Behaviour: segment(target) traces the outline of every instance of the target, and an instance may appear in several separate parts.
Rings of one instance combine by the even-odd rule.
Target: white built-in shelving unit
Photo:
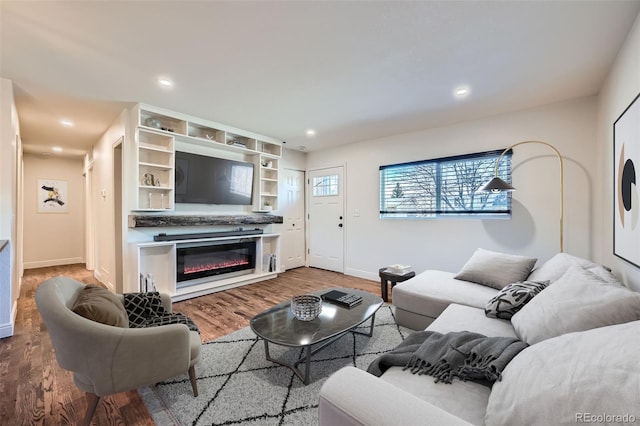
[[[135,154],[136,197],[132,197],[131,211],[156,215],[162,212],[172,215],[175,208],[175,152],[186,147],[213,157],[236,156],[254,164],[254,188],[252,211],[258,213],[267,213],[278,210],[278,184],[282,145],[278,140],[203,119],[139,103],[131,111],[131,124]],[[213,277],[183,288],[176,285],[176,257],[178,244],[194,242],[201,243],[238,239],[239,237],[206,238],[174,241],[132,241],[131,247],[137,262],[137,277],[151,275],[159,291],[169,293],[175,301],[256,282],[275,277],[279,269],[280,235],[276,233],[259,233],[241,237],[256,240],[256,268],[245,274],[223,278]],[[270,269],[269,260],[272,255],[276,258],[275,270]]]
[[[137,152],[137,170],[138,186],[137,209],[152,211],[172,210],[174,206],[174,137],[163,133],[147,129],[140,128],[136,130]]]
[[[248,158],[255,166],[253,211],[258,212],[266,212],[278,209],[278,195],[279,163],[282,156],[282,144],[277,140],[220,124],[151,106],[139,104],[133,110],[136,133],[137,154],[138,196],[133,209],[137,211],[161,211],[174,209],[175,149],[177,143],[202,147],[213,156],[223,151],[241,154]]]

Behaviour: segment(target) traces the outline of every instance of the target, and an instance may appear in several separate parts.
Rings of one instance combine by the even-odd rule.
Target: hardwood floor
[[[48,334],[36,307],[34,297],[37,288],[45,279],[60,275],[68,276],[85,283],[95,283],[92,272],[85,269],[83,264],[26,270],[23,279],[17,313],[14,336],[0,340],[0,425],[67,425],[80,423],[87,408],[86,396],[73,383],[72,374],[58,366]],[[275,304],[300,294],[331,287],[357,288],[380,295],[379,283],[322,270],[309,268],[299,268],[280,274],[278,278],[254,284],[175,303],[174,311],[189,315],[200,328],[202,341],[209,341],[239,329],[248,325],[253,316]],[[154,423],[136,390],[102,398],[92,423],[98,425],[150,425]]]

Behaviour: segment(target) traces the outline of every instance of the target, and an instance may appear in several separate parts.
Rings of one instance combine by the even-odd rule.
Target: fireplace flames
[[[235,260],[221,261],[195,265],[185,266],[183,271],[185,275],[202,272],[211,271],[238,266],[246,265],[250,264],[248,259],[237,259]]]

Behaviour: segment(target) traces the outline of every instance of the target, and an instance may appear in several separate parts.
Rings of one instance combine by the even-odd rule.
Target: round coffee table
[[[310,364],[312,356],[349,332],[372,336],[375,320],[375,314],[383,303],[381,298],[364,291],[347,288],[332,288],[310,293],[319,296],[332,290],[336,290],[351,294],[355,294],[362,297],[362,302],[350,308],[346,308],[339,305],[323,301],[322,311],[318,317],[310,321],[301,321],[294,317],[291,311],[289,300],[276,305],[269,309],[260,313],[250,320],[250,325],[255,334],[264,340],[266,359],[289,368],[301,379],[304,384],[308,384],[310,375]],[[271,357],[269,351],[269,343],[291,347],[299,347],[304,349],[304,356],[292,364]],[[353,330],[368,320],[372,320],[368,334]],[[304,372],[297,367],[303,363],[305,364]]]

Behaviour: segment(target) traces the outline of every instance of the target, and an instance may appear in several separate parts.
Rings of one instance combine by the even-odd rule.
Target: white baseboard
[[[84,263],[85,261],[83,257],[75,257],[77,258],[55,259],[43,261],[28,262],[24,262],[23,269],[30,269],[46,267],[55,266],[68,265],[73,264]]]
[[[348,275],[373,281],[379,281],[379,275],[377,272],[373,273],[356,269],[350,268],[345,268],[345,274]]]
[[[10,337],[14,335],[14,328],[15,320],[17,313],[17,301],[14,301],[11,312],[11,318],[9,323],[0,324],[0,338]]]

